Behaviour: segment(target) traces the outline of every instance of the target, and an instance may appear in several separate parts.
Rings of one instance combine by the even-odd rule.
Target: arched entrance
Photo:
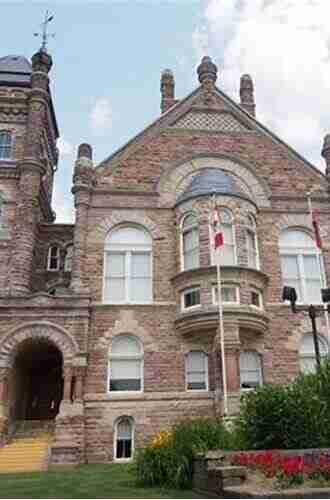
[[[49,420],[55,418],[58,413],[63,394],[63,358],[62,354],[56,345],[47,338],[28,338],[17,345],[13,361],[10,388],[11,412],[11,418],[18,420]]]

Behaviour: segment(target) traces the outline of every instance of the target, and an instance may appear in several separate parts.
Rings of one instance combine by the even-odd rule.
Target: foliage
[[[224,449],[232,449],[235,444],[232,433],[225,428],[221,420],[206,418],[199,418],[182,422],[175,425],[171,431],[163,431],[154,437],[149,447],[138,451],[136,462],[136,467],[138,483],[147,486],[171,486],[177,488],[186,488],[191,486],[193,459],[196,453],[219,448]]]
[[[236,426],[237,431],[241,436],[246,449],[289,449],[319,447],[325,447],[330,445],[330,360],[322,364],[322,368],[315,374],[302,375],[289,385],[265,385],[243,396],[241,404],[241,410]]]

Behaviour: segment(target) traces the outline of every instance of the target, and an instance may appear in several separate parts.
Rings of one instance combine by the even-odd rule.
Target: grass
[[[42,498],[46,499],[61,498],[94,498],[98,499],[105,498],[125,498],[129,499],[138,498],[142,499],[173,498],[204,498],[191,491],[175,490],[156,488],[144,488],[136,486],[133,466],[126,464],[95,464],[93,465],[82,465],[75,469],[66,471],[54,471],[39,473],[4,474],[0,476],[0,498],[9,499],[13,498],[36,499]]]

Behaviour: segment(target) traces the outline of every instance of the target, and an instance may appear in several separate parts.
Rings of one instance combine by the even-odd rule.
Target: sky
[[[257,118],[323,172],[326,166],[320,154],[324,135],[330,131],[330,45],[329,0],[108,0],[0,1],[0,17],[2,21],[0,36],[0,57],[11,54],[23,55],[30,58],[40,45],[40,39],[32,34],[39,31],[47,8],[54,16],[48,28],[53,37],[49,37],[48,50],[53,57],[54,65],[50,74],[52,91],[60,133],[59,147],[60,155],[53,200],[58,222],[71,223],[74,217],[71,191],[73,167],[78,144],[86,141],[93,146],[95,164],[99,163],[160,115],[160,74],[163,69],[170,68],[175,74],[176,98],[183,98],[198,86],[196,68],[204,54],[210,55],[219,68],[217,86],[238,102],[239,79],[242,73],[249,73],[254,80]]]

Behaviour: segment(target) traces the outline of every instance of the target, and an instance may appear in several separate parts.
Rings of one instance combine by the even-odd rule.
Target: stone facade
[[[3,441],[13,430],[20,411],[24,415],[27,405],[38,406],[37,387],[24,385],[24,373],[32,374],[32,366],[45,356],[45,345],[51,345],[60,353],[61,363],[59,378],[60,401],[53,396],[43,403],[53,408],[58,405],[52,463],[106,462],[115,458],[120,418],[129,421],[133,448],[147,444],[152,434],[185,417],[222,415],[224,411],[223,383],[218,325],[218,308],[215,302],[216,268],[212,259],[209,217],[214,189],[188,197],[183,195],[204,171],[221,171],[236,185],[237,193],[216,191],[215,198],[218,206],[231,210],[234,220],[235,262],[221,268],[223,284],[235,288],[238,294],[236,303],[223,303],[224,335],[229,414],[237,412],[241,390],[240,353],[257,352],[261,361],[263,383],[287,382],[299,373],[299,348],[301,340],[311,329],[306,311],[301,307],[296,315],[280,300],[283,282],[278,241],[286,229],[298,229],[313,237],[306,195],[312,193],[314,207],[318,209],[326,279],[330,271],[330,205],[328,178],[256,120],[252,79],[245,74],[241,80],[241,101],[238,105],[215,86],[217,69],[209,58],[204,58],[198,70],[201,85],[183,100],[174,99],[174,75],[167,69],[161,76],[161,117],[99,165],[94,165],[90,145],[81,144],[74,168],[72,192],[75,204],[75,225],[55,224],[51,206],[53,179],[57,164],[56,140],[59,135],[47,79],[52,63],[49,54],[39,50],[23,80],[19,71],[8,82],[1,68],[5,58],[0,59],[0,142],[2,131],[11,132],[12,144],[10,158],[0,157],[0,431]],[[105,249],[109,237],[117,228],[143,228],[152,240],[152,299],[140,303],[127,300],[116,303],[105,299]],[[123,336],[137,339],[141,349],[139,357],[143,373],[143,391],[109,391],[109,361],[114,340]],[[194,214],[197,221],[199,246],[199,265],[184,270],[182,227],[186,214]],[[207,354],[207,383],[203,390],[188,390],[185,365],[188,353],[194,351]],[[251,215],[256,224],[258,263],[250,266],[247,246],[247,226]],[[198,307],[182,308],[184,291],[197,287],[201,293]],[[327,327],[319,306],[318,331],[327,342]],[[330,165],[330,141],[327,136],[323,150],[328,169]],[[260,304],[251,303],[252,292],[259,295]],[[39,418],[50,417],[45,407]]]

